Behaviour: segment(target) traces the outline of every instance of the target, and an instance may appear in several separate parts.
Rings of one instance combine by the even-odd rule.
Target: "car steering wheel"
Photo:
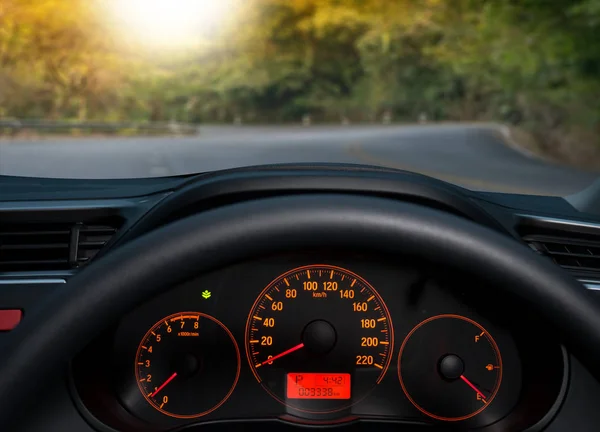
[[[39,390],[40,386],[64,369],[70,359],[103,330],[141,303],[179,283],[216,268],[264,255],[311,248],[332,247],[375,252],[393,257],[408,254],[431,263],[442,264],[490,283],[485,287],[518,297],[553,326],[565,346],[599,379],[600,349],[600,307],[583,287],[565,271],[511,238],[462,218],[418,205],[382,198],[348,195],[295,195],[254,200],[218,208],[171,223],[130,242],[94,262],[69,280],[65,287],[38,304],[37,309],[29,311],[23,322],[5,337],[0,364],[0,424],[10,424]]]

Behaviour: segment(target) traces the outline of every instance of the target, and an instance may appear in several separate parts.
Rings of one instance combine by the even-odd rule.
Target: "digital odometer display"
[[[387,307],[375,288],[359,275],[343,268],[329,265],[312,265],[294,269],[276,278],[261,293],[251,309],[247,323],[245,339],[248,360],[256,378],[267,392],[280,402],[299,411],[313,413],[329,413],[346,409],[363,398],[383,379],[392,358],[394,339],[392,322]]]
[[[351,395],[351,375],[346,373],[336,374],[312,373],[289,373],[287,376],[287,398],[294,399],[350,399]]]

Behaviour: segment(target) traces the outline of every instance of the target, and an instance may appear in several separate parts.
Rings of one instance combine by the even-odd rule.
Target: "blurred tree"
[[[152,121],[247,122],[298,122],[309,113],[315,121],[381,121],[383,114],[402,121],[415,121],[422,116],[438,120],[495,120],[518,123],[529,128],[553,146],[583,142],[599,145],[600,104],[596,103],[600,92],[600,0],[321,0],[247,0],[236,3],[236,10],[217,32],[202,39],[196,45],[178,51],[154,52],[126,38],[123,29],[116,31],[107,20],[102,0],[0,0],[0,116]]]

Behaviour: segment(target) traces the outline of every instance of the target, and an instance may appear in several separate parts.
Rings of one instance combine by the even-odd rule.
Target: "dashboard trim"
[[[82,210],[96,210],[126,208],[132,208],[152,200],[152,197],[142,197],[140,198],[110,199],[92,200],[79,200],[39,201],[7,202],[0,202],[0,213],[4,213],[24,211],[59,211]]]
[[[560,409],[561,408],[566,397],[569,385],[569,379],[571,371],[571,365],[568,351],[564,345],[560,345],[563,362],[563,377],[558,395],[553,405],[548,411],[538,422],[526,429],[526,432],[539,432],[544,430],[558,414]]]
[[[514,215],[521,221],[534,221],[546,226],[555,227],[573,227],[581,229],[582,228],[587,232],[592,232],[600,235],[600,223],[597,223],[586,221],[565,219],[553,217],[541,216],[530,214],[518,213]],[[577,278],[578,281],[587,289],[591,291],[600,291],[600,280],[591,279]]]
[[[0,279],[0,285],[10,285],[31,284],[66,284],[66,280],[61,278],[33,279],[12,279]]]
[[[584,228],[597,231],[600,231],[600,223],[598,223],[587,221],[566,219],[554,217],[541,216],[530,214],[520,213],[516,213],[514,216],[521,220],[532,220],[544,224],[551,226],[567,226],[580,228]]]
[[[330,164],[315,164],[307,165],[288,164],[257,167],[256,170],[235,169],[215,175],[199,177],[165,197],[161,203],[153,208],[128,232],[118,239],[113,246],[117,247],[170,222],[210,209],[220,207],[225,204],[240,203],[260,196],[264,198],[292,194],[328,194],[335,190],[337,194],[352,195],[384,196],[400,201],[406,201],[436,208],[473,221],[499,232],[505,233],[505,228],[474,200],[464,199],[465,189],[417,174],[402,171],[382,170],[376,167],[345,166],[346,171],[337,171],[332,175]]]
[[[596,291],[600,291],[600,281],[594,280],[577,279],[589,290]]]

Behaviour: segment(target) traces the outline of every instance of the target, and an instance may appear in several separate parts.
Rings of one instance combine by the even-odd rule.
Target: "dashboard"
[[[401,257],[396,261],[368,255],[316,251],[273,257],[225,268],[175,287],[133,311],[73,360],[73,382],[81,404],[97,419],[116,430],[163,430],[218,421],[281,419],[290,424],[330,425],[364,421],[416,425],[460,424],[463,428],[480,428],[503,422],[506,428],[522,428],[533,425],[557,402],[565,377],[565,359],[559,345],[530,317],[519,322],[506,319],[501,299],[489,298],[477,281]],[[450,287],[461,285],[460,296]]]
[[[181,278],[177,265],[165,272],[174,283],[161,286],[160,293],[134,303],[83,343],[75,356],[68,355],[61,373],[51,376],[52,383],[42,393],[44,403],[31,404],[12,428],[1,424],[0,429],[32,432],[73,430],[110,432],[224,430],[276,427],[280,430],[319,428],[402,430],[558,431],[570,428],[579,431],[595,431],[600,418],[595,402],[600,394],[600,384],[567,348],[559,330],[515,293],[499,295],[494,282],[481,277],[481,272],[423,260],[409,248],[393,252],[334,246],[324,241],[307,248],[290,241],[284,252],[261,254]],[[106,262],[122,248],[170,224],[219,209],[264,198],[336,193],[342,196],[378,197],[428,208],[469,221],[525,245],[547,257],[580,282],[592,301],[600,301],[600,213],[595,192],[567,198],[473,192],[419,175],[382,168],[331,164],[315,166],[263,166],[178,178],[80,182],[67,180],[0,178],[0,310],[20,311],[24,323],[33,325],[31,316],[69,289],[69,282],[97,262]],[[9,251],[21,248],[17,240],[25,242],[18,260],[7,260],[1,244],[10,244]],[[67,256],[59,265],[54,245],[65,241]],[[8,341],[15,330],[0,331],[0,345]],[[452,256],[453,251],[440,244],[441,255]],[[240,236],[239,248],[251,240]]]

